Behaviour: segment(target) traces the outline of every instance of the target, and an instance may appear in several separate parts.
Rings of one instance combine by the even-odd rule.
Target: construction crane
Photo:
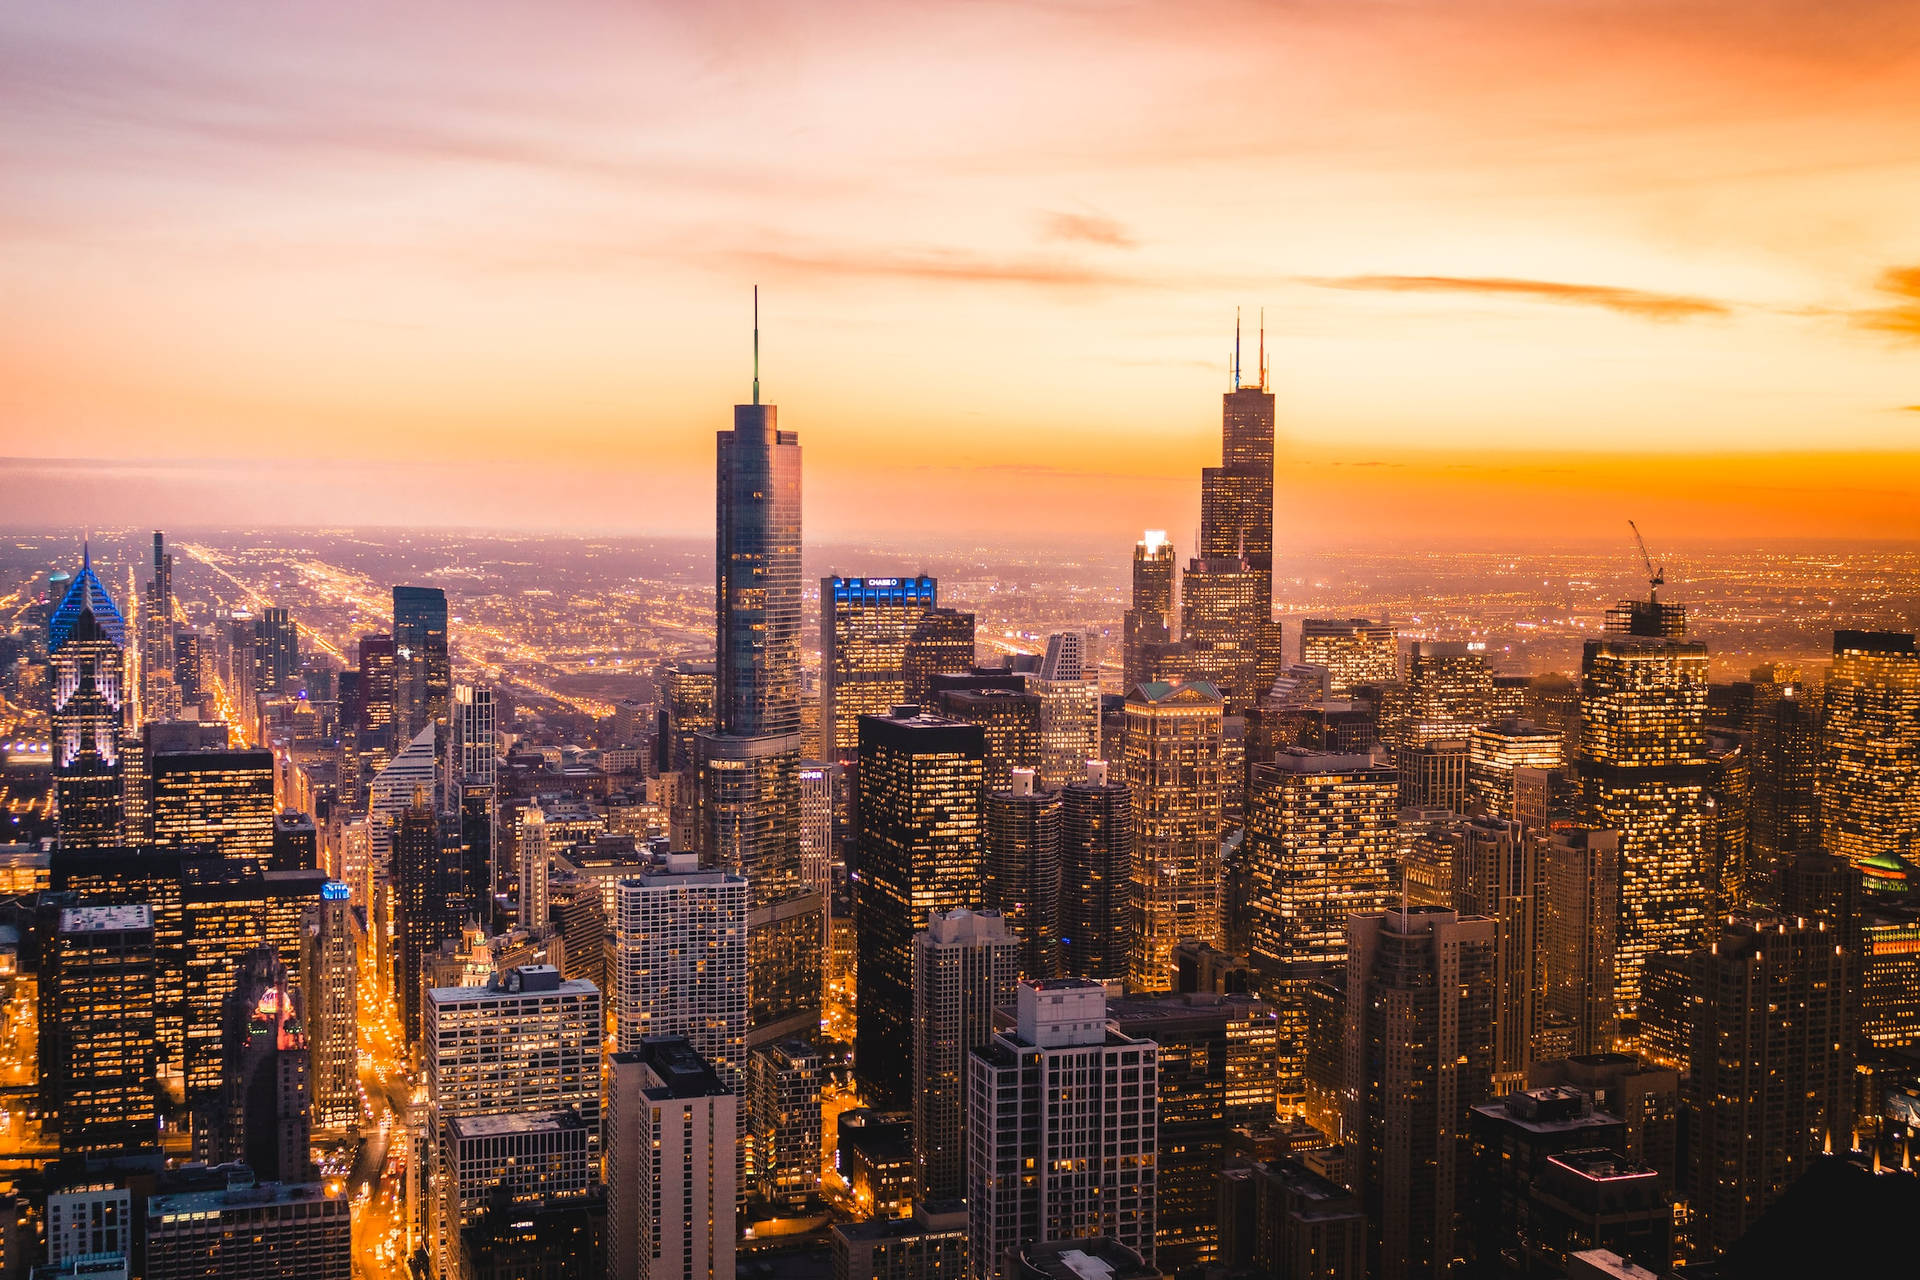
[[[1652,560],[1643,537],[1632,519],[1628,520],[1646,569],[1650,589],[1649,596],[1650,602],[1657,603],[1657,589],[1664,584],[1664,566],[1656,567]]]

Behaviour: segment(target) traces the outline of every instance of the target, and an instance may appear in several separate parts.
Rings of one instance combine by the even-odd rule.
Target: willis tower
[[[696,736],[702,862],[742,874],[748,881],[749,1047],[817,1030],[821,1011],[823,894],[809,887],[802,873],[800,843],[801,452],[796,433],[778,430],[775,406],[760,403],[756,288],[753,403],[735,406],[732,430],[717,433],[716,645],[714,731]]]

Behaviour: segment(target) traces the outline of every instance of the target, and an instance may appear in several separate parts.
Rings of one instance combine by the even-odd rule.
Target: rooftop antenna
[[[752,396],[752,403],[757,406],[760,402],[758,304],[758,288],[756,283],[753,290],[753,364],[754,370]]]
[[[1260,388],[1263,392],[1267,390],[1267,365],[1264,354],[1264,306],[1259,309],[1259,366]]]
[[[1236,307],[1234,358],[1233,365],[1233,379],[1234,389],[1239,390],[1241,383],[1240,375],[1241,365],[1240,351],[1241,347],[1241,325],[1240,308]]]

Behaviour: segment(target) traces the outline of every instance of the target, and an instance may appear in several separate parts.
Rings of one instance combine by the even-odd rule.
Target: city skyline
[[[553,24],[488,10],[449,48],[429,14],[397,11],[342,24],[301,6],[245,17],[212,0],[170,8],[14,6],[0,23],[6,105],[34,126],[6,144],[41,180],[0,202],[16,250],[0,266],[23,321],[0,329],[8,484],[39,504],[127,489],[139,522],[179,527],[212,496],[296,523],[473,523],[461,484],[486,486],[502,527],[691,532],[715,406],[744,397],[748,287],[766,284],[766,380],[810,445],[808,528],[819,536],[994,533],[1016,514],[1037,533],[1193,528],[1192,468],[1211,464],[1210,398],[1227,383],[1232,309],[1266,325],[1280,437],[1276,492],[1310,541],[1446,538],[1449,512],[1478,508],[1485,537],[1540,537],[1529,507],[1553,505],[1557,536],[1594,537],[1622,501],[1674,536],[1920,538],[1912,346],[1920,327],[1920,244],[1898,211],[1920,172],[1902,127],[1916,104],[1911,9],[1865,2],[1829,12],[1775,4],[1758,23],[1739,5],[1214,6],[1191,22],[1171,8],[843,6],[804,26],[759,3],[705,12],[573,5]],[[1045,50],[1067,46],[1079,69],[1060,78]],[[315,467],[314,436],[347,461]]]

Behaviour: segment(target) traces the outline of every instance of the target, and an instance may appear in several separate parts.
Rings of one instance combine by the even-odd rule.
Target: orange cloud
[[[1050,239],[1086,243],[1105,247],[1129,249],[1136,247],[1138,242],[1117,220],[1101,215],[1077,214],[1051,211],[1045,218],[1045,235]]]
[[[1647,319],[1666,321],[1731,315],[1731,305],[1709,298],[1616,287],[1500,277],[1468,277],[1412,275],[1360,275],[1354,276],[1305,278],[1301,281],[1318,287],[1368,291],[1458,293],[1513,297],[1562,304],[1597,307]]]
[[[1891,306],[1861,310],[1853,314],[1853,322],[1861,327],[1920,341],[1920,267],[1887,268],[1877,280],[1877,289],[1900,300]]]

